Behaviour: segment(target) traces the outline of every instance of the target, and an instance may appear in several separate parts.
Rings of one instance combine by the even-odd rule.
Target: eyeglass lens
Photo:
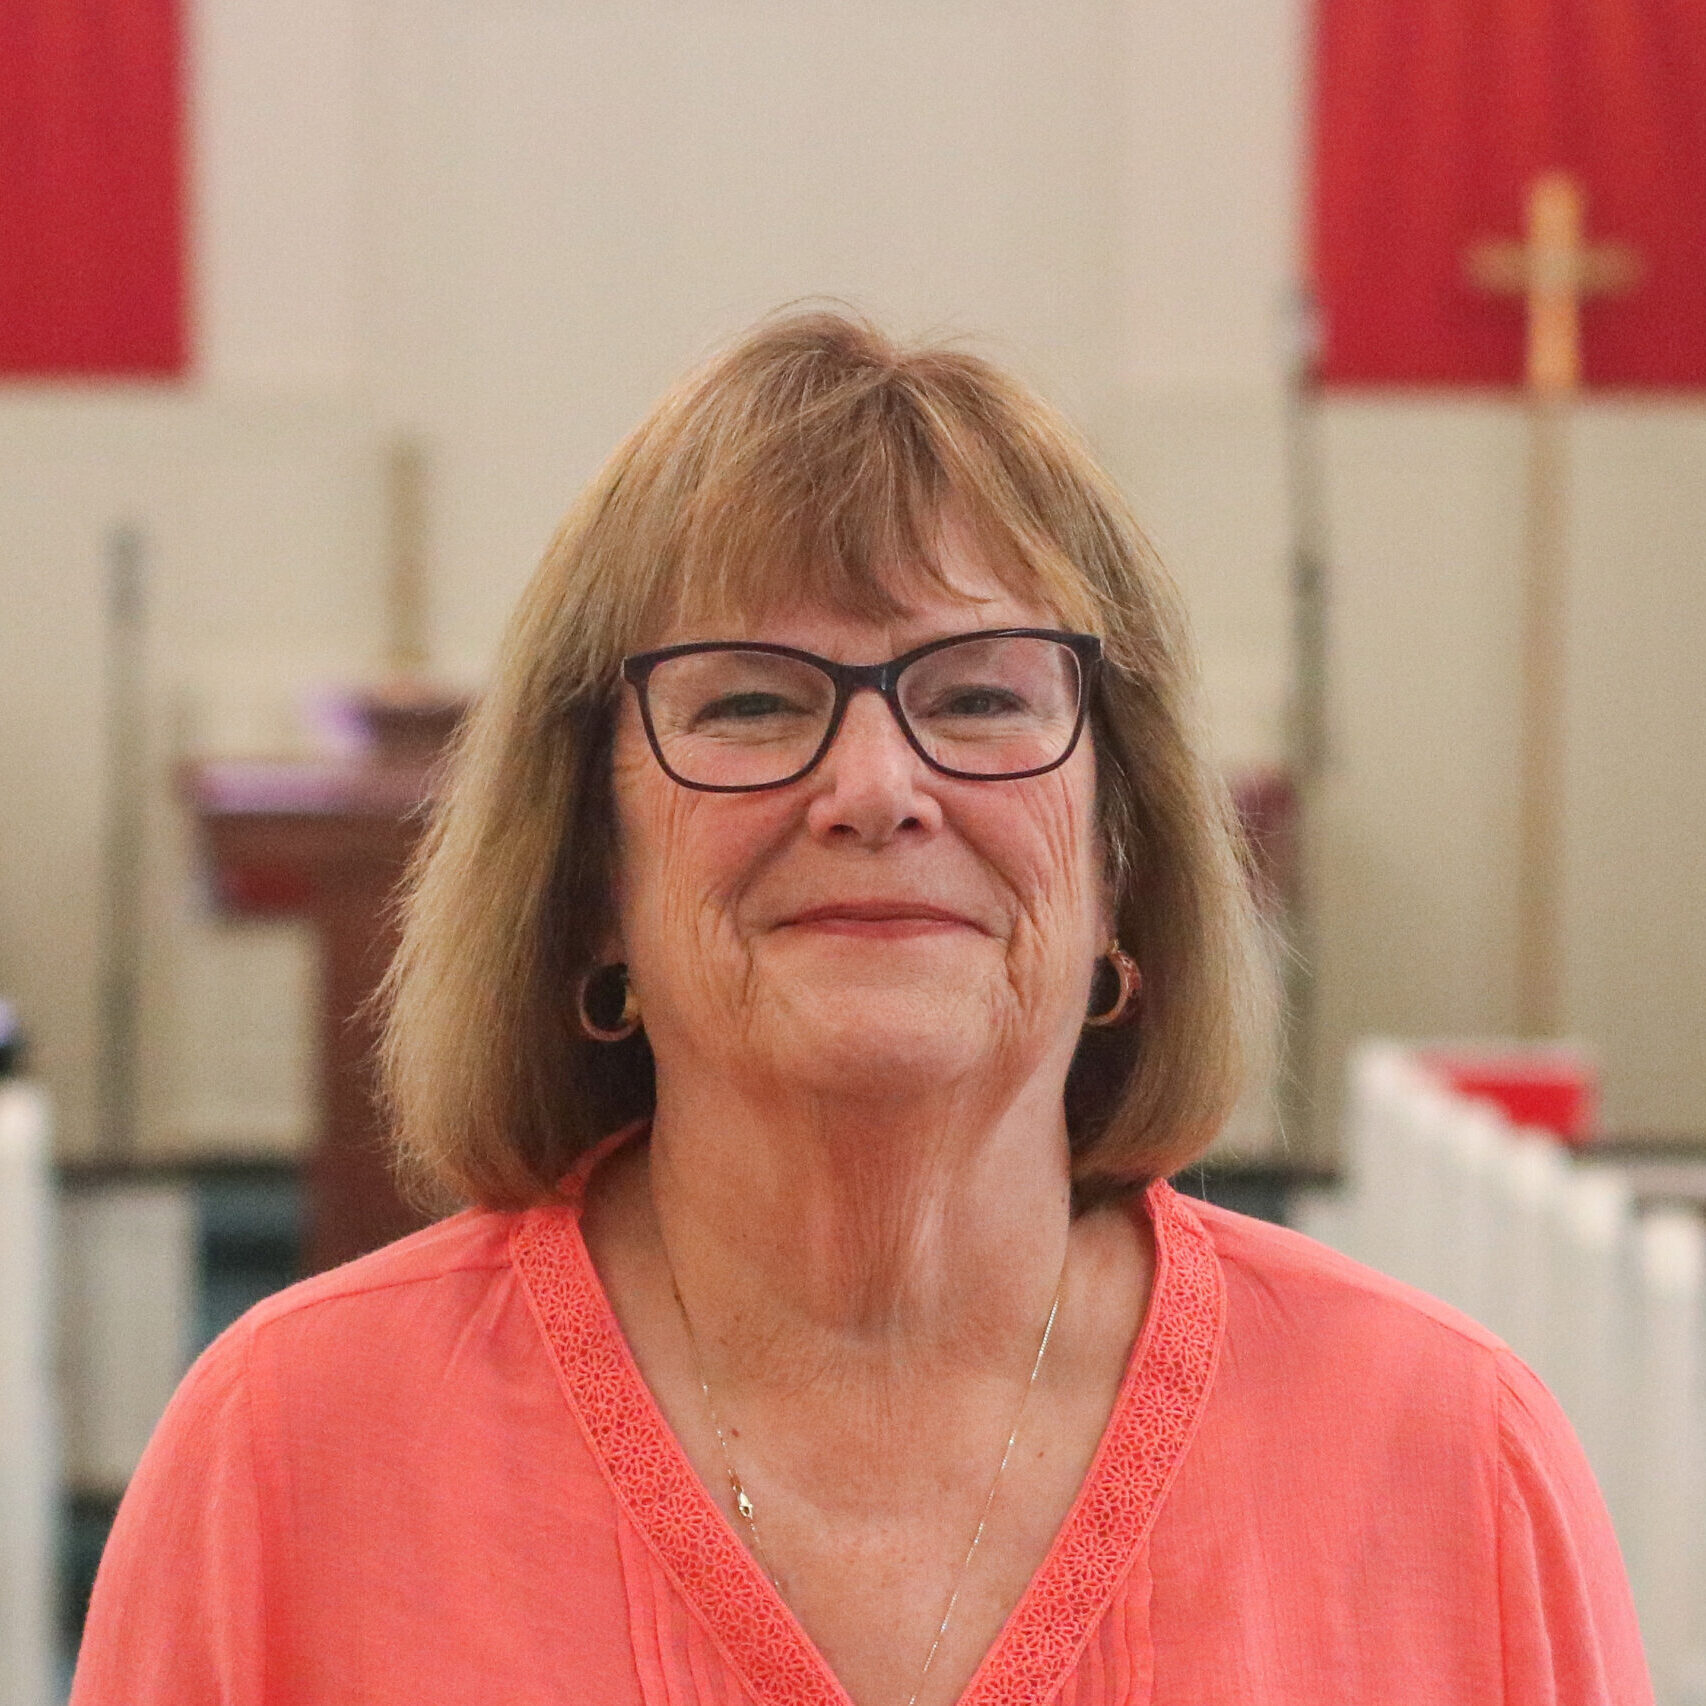
[[[810,765],[822,745],[835,709],[836,684],[825,672],[800,659],[760,651],[720,650],[682,654],[659,663],[648,676],[647,695],[653,732],[667,767],[686,783],[717,787],[754,787],[786,781]],[[1047,768],[1065,755],[1077,726],[1080,700],[1079,662],[1072,649],[1055,641],[1030,635],[969,639],[923,654],[902,671],[895,686],[901,715],[920,748],[941,768],[977,776],[999,776]]]

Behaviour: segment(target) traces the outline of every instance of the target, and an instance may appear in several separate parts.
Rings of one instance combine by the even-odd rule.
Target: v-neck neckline
[[[641,1374],[581,1234],[580,1219],[588,1163],[566,1184],[567,1201],[522,1213],[510,1236],[511,1257],[558,1374],[566,1400],[621,1508],[758,1706],[853,1706],[849,1695],[696,1473]],[[1047,1700],[1066,1678],[1138,1554],[1195,1433],[1211,1384],[1224,1327],[1225,1289],[1217,1255],[1197,1214],[1165,1181],[1156,1180],[1139,1199],[1153,1230],[1155,1264],[1148,1305],[1097,1452],[1055,1539],[959,1698],[958,1706]],[[617,1146],[614,1136],[588,1162]]]

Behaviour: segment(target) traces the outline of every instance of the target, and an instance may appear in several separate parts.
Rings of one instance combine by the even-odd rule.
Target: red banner
[[[1643,271],[1624,295],[1587,300],[1582,316],[1584,378],[1589,385],[1706,388],[1706,0],[1316,0],[1311,267],[1323,319],[1325,380],[1341,384],[1514,384],[1522,380],[1524,321],[1520,299],[1486,294],[1466,279],[1465,254],[1481,240],[1521,237],[1528,185],[1544,171],[1569,170],[1586,190],[1587,239],[1632,247]]]
[[[168,376],[183,373],[186,362],[180,35],[177,0],[0,0],[0,377]]]

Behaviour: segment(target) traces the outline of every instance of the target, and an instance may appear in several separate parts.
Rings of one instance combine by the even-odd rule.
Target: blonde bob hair
[[[902,346],[849,313],[813,310],[764,321],[674,388],[619,448],[566,516],[511,621],[494,680],[462,732],[402,900],[402,941],[383,989],[382,1075],[402,1181],[418,1202],[515,1208],[552,1198],[579,1155],[653,1106],[653,1062],[643,1032],[617,1045],[589,1040],[576,1022],[576,990],[611,927],[614,826],[610,757],[622,659],[681,622],[742,635],[755,612],[803,600],[862,615],[893,616],[922,585],[945,587],[937,547],[950,520],[1008,588],[1105,645],[1091,712],[1099,817],[1120,942],[1143,970],[1141,1020],[1128,1028],[1085,1031],[1065,1088],[1068,1126],[1079,1190],[1100,1194],[1169,1174],[1202,1152],[1226,1118],[1271,1021],[1271,976],[1224,784],[1205,761],[1195,725],[1193,672],[1176,595],[1111,482],[1059,416],[1003,371],[951,345]]]

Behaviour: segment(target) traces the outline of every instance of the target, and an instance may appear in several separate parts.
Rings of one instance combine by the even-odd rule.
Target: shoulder
[[[1339,1326],[1348,1330],[1384,1330],[1410,1343],[1434,1343],[1474,1359],[1509,1352],[1495,1334],[1447,1303],[1372,1268],[1297,1231],[1204,1202],[1192,1201],[1190,1206],[1206,1230],[1232,1291],[1249,1307],[1262,1298],[1271,1310],[1283,1314],[1304,1311],[1313,1327]]]
[[[347,1306],[353,1301],[453,1281],[458,1276],[498,1271],[509,1266],[508,1241],[517,1216],[489,1210],[468,1209],[435,1223],[368,1254],[283,1289],[254,1306],[246,1318],[255,1329],[314,1310]]]
[[[1535,1404],[1552,1404],[1540,1384],[1499,1337],[1455,1308],[1295,1231],[1206,1203],[1190,1203],[1218,1258],[1226,1290],[1225,1362],[1264,1398],[1350,1414],[1375,1412],[1390,1423],[1427,1415],[1457,1433],[1467,1427],[1492,1447],[1514,1392],[1539,1395]]]
[[[1603,1537],[1605,1519],[1591,1472],[1562,1408],[1537,1376],[1500,1337],[1450,1305],[1291,1230],[1213,1206],[1190,1203],[1215,1253],[1225,1292],[1225,1314],[1205,1435],[1218,1474],[1235,1474],[1239,1464],[1261,1463],[1272,1487],[1291,1486],[1302,1507],[1317,1511],[1328,1496],[1359,1510],[1367,1500],[1390,1531],[1406,1509],[1427,1529],[1448,1511],[1461,1534],[1481,1534],[1489,1560],[1495,1537],[1528,1520]]]
[[[1333,1654],[1356,1698],[1381,1698],[1391,1652],[1425,1655],[1444,1697],[1531,1703],[1649,1701],[1639,1637],[1614,1535],[1587,1462],[1563,1412],[1539,1379],[1496,1335],[1448,1305],[1295,1232],[1195,1201],[1189,1207],[1213,1251],[1226,1300],[1212,1397],[1160,1529],[1181,1620],[1240,1581],[1263,1608],[1273,1604],[1275,1557],[1287,1561],[1280,1593],[1301,1582],[1278,1629],[1265,1622],[1249,1662],[1271,1671],[1274,1639]]]
[[[386,1247],[276,1292],[249,1309],[203,1352],[185,1382],[183,1397],[240,1383],[247,1386],[367,1390],[387,1373],[411,1367],[428,1377],[483,1318],[489,1327],[501,1316],[512,1285],[509,1241],[517,1216],[472,1208],[407,1236]]]
[[[1373,1404],[1394,1415],[1407,1404],[1413,1409],[1477,1425],[1487,1450],[1516,1483],[1538,1483],[1561,1473],[1579,1490],[1593,1486],[1579,1444],[1559,1401],[1523,1359],[1497,1335],[1459,1310],[1295,1231],[1195,1200],[1190,1205],[1204,1227],[1219,1259],[1227,1290],[1227,1333],[1233,1355],[1245,1371],[1273,1370],[1294,1392],[1316,1386],[1336,1405]]]
[[[423,1398],[442,1386],[447,1361],[470,1342],[472,1324],[493,1314],[493,1293],[504,1281],[511,1216],[469,1210],[368,1256],[292,1286],[253,1306],[201,1353],[180,1384],[153,1434],[127,1492],[115,1536],[146,1549],[167,1540],[190,1550],[235,1548],[234,1530],[257,1523],[261,1488],[277,1481],[297,1459],[329,1440],[370,1440],[383,1435],[389,1418],[420,1413]]]
[[[435,1296],[446,1299],[479,1287],[481,1277],[505,1272],[510,1265],[509,1242],[516,1215],[471,1208],[417,1231],[373,1252],[285,1288],[258,1303],[244,1319],[257,1336],[288,1324],[301,1325],[313,1317],[334,1319],[382,1313],[389,1309],[416,1310]]]

